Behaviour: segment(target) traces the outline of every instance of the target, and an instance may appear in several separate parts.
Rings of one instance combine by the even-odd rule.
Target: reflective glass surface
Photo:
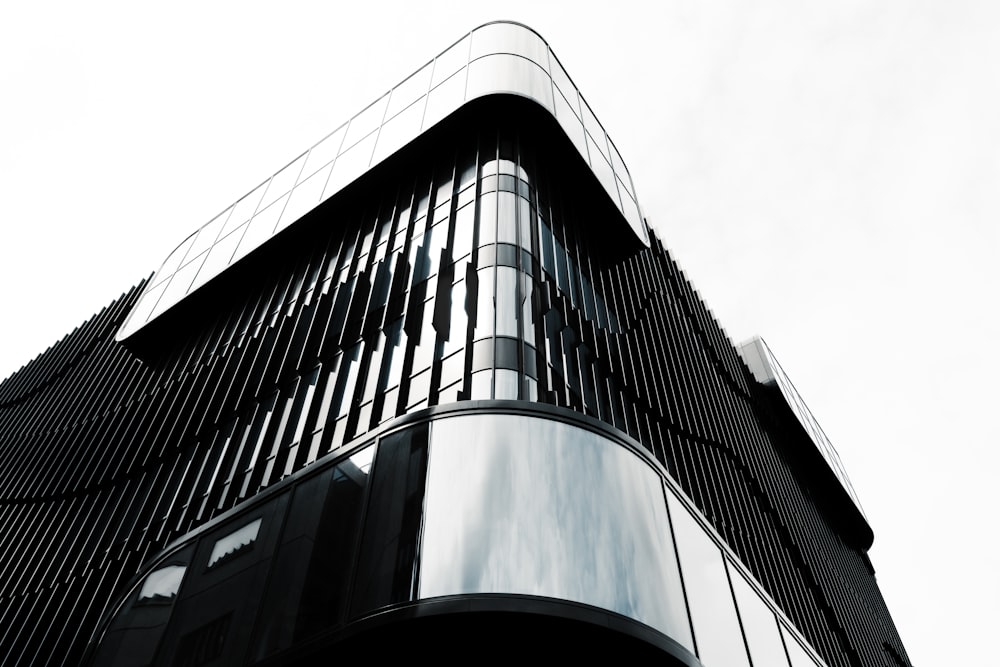
[[[741,629],[720,548],[680,501],[668,494],[668,503],[677,544],[682,575],[684,579],[699,658],[707,667],[749,667],[747,652],[742,639]]]
[[[552,597],[594,605],[641,621],[673,637],[685,637],[687,620],[675,574],[669,571],[674,560],[659,478],[651,468],[625,449],[593,433],[558,422],[527,417],[480,415],[437,420],[433,425],[420,568],[419,598],[468,593],[511,593]]]
[[[581,108],[578,92],[545,43],[535,32],[519,24],[496,22],[476,29],[312,148],[233,205],[230,211],[214,219],[170,254],[148,286],[147,292],[169,279],[189,258],[200,257],[212,244],[233,243],[230,234],[250,221],[235,252],[211,252],[208,256],[211,269],[201,272],[197,279],[178,282],[169,299],[146,299],[118,332],[118,340],[123,340],[226,268],[223,257],[231,263],[239,260],[380,162],[464,104],[480,96],[503,92],[529,97],[554,115],[585,161],[589,164],[630,227],[644,243],[649,244],[645,224],[635,204],[631,179],[619,155],[611,147],[605,132],[584,102]],[[313,175],[334,163],[329,179]],[[285,200],[296,183],[309,186]],[[628,194],[619,199],[618,187]],[[188,252],[190,244],[197,244],[193,253]],[[290,201],[288,209],[279,203]]]
[[[788,663],[782,641],[778,623],[774,613],[757,592],[736,570],[731,564],[727,564],[730,570],[732,584],[748,648],[754,665],[763,665],[777,667],[786,667]]]
[[[158,639],[171,622],[189,626],[194,608],[232,604],[255,663],[390,607],[447,596],[520,595],[581,604],[620,614],[658,630],[697,656],[705,667],[749,666],[760,667],[815,667],[821,663],[742,568],[732,564],[735,557],[695,515],[666,474],[608,431],[592,431],[566,413],[567,422],[533,409],[514,413],[477,412],[442,415],[388,433],[347,457],[326,458],[269,500],[250,509],[234,509],[221,530],[190,538],[146,575],[110,623],[116,640],[101,650],[113,655],[120,639],[142,643],[143,664],[153,664]],[[517,373],[499,369],[475,373],[500,396],[514,398],[519,392]],[[209,567],[188,570],[196,545]],[[269,401],[261,432],[271,417],[287,409]],[[322,372],[317,368],[303,392],[310,396]],[[177,634],[166,633],[166,663]],[[222,585],[231,593],[204,595]],[[237,558],[240,567],[216,567]],[[259,540],[255,559],[245,553]]]
[[[262,519],[258,519],[243,526],[218,540],[213,547],[208,562],[208,567],[212,567],[221,561],[235,555],[242,550],[252,545],[258,535]]]
[[[187,567],[183,565],[169,565],[154,571],[147,576],[140,589],[138,597],[139,601],[150,599],[169,599],[175,597],[180,588]]]

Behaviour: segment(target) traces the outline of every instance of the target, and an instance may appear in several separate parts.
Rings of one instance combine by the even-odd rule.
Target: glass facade
[[[459,411],[390,431],[289,480],[251,508],[221,521],[243,527],[216,540],[223,529],[207,528],[174,546],[165,566],[153,566],[110,622],[99,664],[114,664],[141,631],[133,621],[150,589],[168,589],[180,606],[200,596],[208,618],[258,618],[252,652],[231,664],[252,664],[391,611],[444,599],[473,597],[487,607],[490,599],[520,596],[581,604],[637,621],[663,634],[676,656],[696,656],[705,667],[756,665],[795,667],[823,665],[791,625],[660,467],[606,427],[595,430],[567,411],[516,409],[508,402],[503,413],[487,410]],[[228,579],[209,581],[198,559],[210,544],[209,567],[220,544],[246,532],[251,525],[275,535],[257,555],[270,583],[260,599],[220,591]],[[155,654],[161,659],[183,646],[183,636],[168,620]],[[234,574],[249,567],[242,556],[225,561]],[[237,655],[222,636],[220,654]],[[248,523],[240,516],[258,516]]]
[[[181,243],[165,260],[148,285],[138,305],[119,332],[118,340],[125,340],[190,293],[334,195],[376,165],[468,102],[490,95],[509,94],[532,99],[553,116],[595,174],[606,193],[635,235],[648,245],[649,236],[636,199],[628,170],[607,134],[545,41],[528,27],[500,21],[477,28],[380,98]]]

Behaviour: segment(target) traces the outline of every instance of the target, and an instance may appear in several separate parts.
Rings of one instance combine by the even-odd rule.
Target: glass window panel
[[[499,53],[514,53],[529,58],[548,70],[548,48],[538,35],[526,28],[508,23],[495,23],[481,27],[473,32],[470,61],[485,55]]]
[[[748,583],[737,569],[727,562],[731,581],[736,599],[745,636],[754,666],[761,665],[779,667],[787,667],[788,663],[783,646],[778,623],[774,613],[753,587]]]
[[[459,183],[458,190],[463,190],[474,183],[476,176],[476,167],[474,159],[474,155],[470,155],[458,171],[459,175]]]
[[[261,210],[277,200],[281,196],[289,192],[298,180],[306,156],[304,154],[274,175],[269,183],[260,205]]]
[[[291,440],[291,442],[299,442],[302,438],[315,391],[317,382],[319,377],[319,370],[317,369],[310,376],[306,385],[305,394],[300,405],[298,407],[298,417]],[[291,461],[291,456],[288,460]],[[291,471],[286,471],[287,474]]]
[[[441,367],[441,386],[447,386],[459,382],[463,379],[464,373],[465,357],[464,352],[459,351],[443,359]]]
[[[423,115],[425,97],[382,125],[373,157],[373,164],[381,161],[405,145],[419,134]]]
[[[138,327],[145,323],[161,297],[168,283],[166,280],[146,291],[139,302],[134,308],[128,319],[130,328]]]
[[[532,280],[529,276],[523,273],[519,273],[521,285],[521,313],[524,342],[530,345],[535,345],[535,340],[534,309],[531,302]],[[526,371],[532,372],[531,368]]]
[[[498,177],[494,174],[490,174],[488,175],[484,175],[482,179],[481,192],[482,193],[492,192],[498,190]],[[495,166],[496,161],[492,161],[486,166]]]
[[[165,310],[181,299],[186,295],[201,264],[202,260],[189,262],[186,266],[177,271],[174,275],[158,303],[155,312],[157,315]]]
[[[445,342],[443,354],[447,355],[461,348],[465,342],[467,327],[466,300],[466,283],[463,279],[452,286],[451,294],[449,330],[448,340]]]
[[[190,289],[196,289],[229,266],[236,246],[242,237],[244,229],[240,228],[236,230],[217,242],[209,252],[208,256],[192,285]]]
[[[478,271],[478,293],[474,341],[494,335],[494,266],[489,266]]]
[[[455,221],[455,226],[452,256],[454,258],[460,258],[468,254],[472,251],[474,225],[474,216],[475,206],[470,204],[463,207],[456,212]]]
[[[319,203],[332,165],[328,165],[327,168],[321,170],[298,185],[292,192],[288,203],[283,212],[276,231],[287,227],[315,208]]]
[[[207,567],[211,568],[220,563],[236,557],[250,548],[257,539],[262,520],[258,518],[216,541],[212,548]]]
[[[413,377],[410,382],[407,403],[408,407],[412,406],[418,403],[426,401],[429,395],[431,375],[431,371],[427,370]]]
[[[684,599],[679,587],[660,478],[634,454],[618,444],[586,430],[550,420],[510,415],[478,415],[440,419],[434,422],[428,472],[419,592],[421,598],[455,594],[498,593],[552,597],[595,606],[634,618],[685,644],[687,616],[675,601]]]
[[[610,160],[607,148],[606,133],[594,114],[586,100],[581,97],[582,120],[583,119],[585,128],[590,135],[594,143],[606,160]]]
[[[365,522],[352,597],[352,610],[355,615],[367,612],[389,604],[411,600],[415,595],[417,545],[420,531],[427,459],[427,426],[421,425],[380,439],[371,477],[371,497],[380,501],[369,506]]]
[[[422,127],[423,131],[429,128],[462,105],[466,98],[466,69],[463,69],[436,87],[429,93]]]
[[[373,447],[368,447],[335,467],[296,486],[289,515],[283,535],[283,543],[271,572],[268,592],[261,607],[269,611],[259,619],[260,626],[254,634],[256,646],[254,661],[338,626],[346,602],[355,543],[359,532],[361,514]]]
[[[583,128],[582,124],[578,117],[570,110],[570,106],[565,99],[558,93],[554,96],[555,102],[555,112],[557,120],[580,154],[589,162],[589,160]]]
[[[382,124],[389,96],[386,94],[359,113],[350,121],[341,152],[348,150],[356,143],[370,134]]]
[[[384,354],[387,358],[384,384],[384,388],[391,388],[397,386],[400,382],[403,366],[403,360],[406,350],[407,337],[402,328],[402,317],[388,326],[388,331],[386,335],[386,348]]]
[[[434,275],[438,272],[442,251],[445,247],[447,242],[448,225],[446,220],[433,226],[425,233],[424,240],[425,250],[427,257],[427,271],[428,275]]]
[[[518,333],[517,328],[518,305],[516,288],[518,275],[518,271],[512,267],[501,266],[497,268],[496,303],[496,335],[516,337]]]
[[[792,667],[818,667],[818,664],[784,626],[782,626],[781,631],[783,635]]]
[[[597,152],[591,149],[591,163],[593,171],[612,200],[619,209],[621,208],[621,202],[617,188],[616,179],[609,163]],[[593,148],[593,143],[589,134],[587,136],[589,146]]]
[[[554,277],[556,274],[556,268],[553,239],[552,234],[550,229],[543,219],[539,217],[539,236],[542,249],[542,253],[541,257],[543,270],[550,276]]]
[[[531,240],[531,211],[529,201],[519,197],[517,202],[518,204],[518,242],[521,247],[530,252],[532,247]]]
[[[154,277],[153,284],[164,280],[174,273],[181,264],[193,243],[196,235],[192,234],[183,241],[168,257],[163,263],[157,273]]]
[[[429,91],[433,62],[426,65],[398,85],[392,90],[385,116],[388,120],[405,108],[409,107],[412,103],[425,96]]]
[[[502,400],[508,399],[513,400],[518,399],[518,390],[520,375],[517,371],[506,369],[496,369],[495,374],[495,399]]]
[[[359,369],[362,350],[362,343],[358,343],[344,353],[340,371],[337,378],[337,387],[333,405],[333,413],[336,418],[344,417],[348,414],[353,398],[355,385]]]
[[[377,134],[373,133],[339,156],[334,165],[332,173],[324,193],[324,201],[367,171],[369,166]]]
[[[197,237],[190,249],[187,256],[186,261],[198,256],[216,242],[220,231],[232,210],[232,206],[226,211],[215,218],[200,229]]]
[[[174,598],[178,592],[187,568],[183,565],[169,565],[151,572],[145,579],[139,592],[138,600],[161,600]]]
[[[323,167],[331,163],[336,157],[340,150],[347,127],[347,123],[333,132],[313,147],[308,154],[305,165],[302,171],[302,179],[307,178]]]
[[[480,196],[480,213],[478,241],[478,245],[481,246],[496,242],[497,204],[497,193],[488,193]]]
[[[538,401],[537,388],[537,380],[530,377],[524,377],[524,391],[523,400],[534,401]]]
[[[497,241],[502,243],[517,244],[517,235],[516,212],[517,200],[516,195],[511,192],[500,192],[498,196],[497,229]]]
[[[271,238],[279,218],[287,201],[287,194],[267,208],[257,213],[247,227],[234,256],[234,262],[250,253]]]
[[[492,398],[492,370],[488,369],[471,374],[470,400],[488,400]]]
[[[701,525],[671,492],[667,496],[688,603],[700,660],[706,665],[723,665],[727,667],[750,666],[720,548]]]
[[[527,96],[535,100],[551,112],[553,108],[551,81],[546,73],[537,65],[531,61],[517,56],[503,54],[486,56],[469,63],[469,77],[466,98],[470,100],[482,96],[500,92],[511,92]]]
[[[579,115],[579,110],[577,102],[578,95],[576,86],[572,83],[570,78],[554,53],[550,53],[550,71],[552,79],[559,90],[572,105],[575,114]]]
[[[608,136],[608,142],[611,154],[612,161],[612,165],[618,178],[625,190],[631,197],[635,197],[631,184],[630,174],[624,164],[619,152],[614,144]]]
[[[256,211],[260,202],[267,184],[266,180],[265,182],[239,200],[234,206],[233,211],[220,234],[221,238],[250,219]]]
[[[431,86],[434,87],[447,79],[453,74],[466,66],[468,62],[470,39],[468,35],[441,54],[435,59],[434,66],[434,71]]]

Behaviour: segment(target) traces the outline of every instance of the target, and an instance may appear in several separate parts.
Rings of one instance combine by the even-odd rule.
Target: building
[[[611,140],[547,44],[523,25],[496,22],[474,30],[183,241],[156,272],[0,385],[0,449],[7,464],[0,482],[0,652],[6,665],[311,665],[318,656],[583,657],[599,649],[680,666],[910,665],[880,593],[867,554],[873,535],[835,452],[763,341],[732,345],[643,219],[629,172]]]

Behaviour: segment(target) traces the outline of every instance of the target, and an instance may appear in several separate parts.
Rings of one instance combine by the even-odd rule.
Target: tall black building
[[[5,665],[292,665],[345,657],[574,657],[609,648],[631,658],[710,667],[910,665],[882,598],[867,554],[873,535],[835,452],[762,340],[733,347],[644,221],[625,162],[547,44],[524,26],[496,22],[473,31],[187,238],[151,278],[134,287],[0,385],[0,596],[0,655]]]

